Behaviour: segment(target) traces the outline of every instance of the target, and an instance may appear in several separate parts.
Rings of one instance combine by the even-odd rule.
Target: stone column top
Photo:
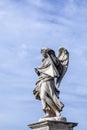
[[[78,125],[78,123],[71,122],[67,122],[57,121],[42,121],[44,122],[39,122],[31,124],[30,124],[27,126],[33,129],[39,128],[47,126],[51,127],[56,126],[69,126],[67,127],[72,128]]]

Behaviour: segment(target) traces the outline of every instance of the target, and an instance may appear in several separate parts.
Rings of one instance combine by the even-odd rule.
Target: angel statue
[[[42,62],[42,66],[40,67],[35,68],[35,71],[39,77],[38,82],[37,80],[36,85],[33,91],[33,95],[34,94],[36,99],[41,100],[44,113],[45,113],[45,115],[44,117],[40,119],[40,121],[49,120],[59,120],[59,121],[61,120],[66,121],[66,118],[63,118],[60,113],[62,110],[64,106],[64,104],[60,101],[59,97],[60,91],[58,89],[60,85],[60,83],[67,70],[69,61],[69,53],[66,48],[61,48],[59,49],[59,53],[58,58],[55,54],[54,50],[47,48],[42,48],[41,51],[41,53],[43,57]]]

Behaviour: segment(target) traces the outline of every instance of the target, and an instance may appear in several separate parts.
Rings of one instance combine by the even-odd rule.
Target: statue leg
[[[46,93],[43,88],[45,86],[42,87],[41,85],[40,97],[42,104],[43,110],[45,110],[46,106],[46,100],[45,102],[46,98]]]
[[[54,116],[58,116],[59,118],[60,114],[56,106],[55,107],[55,103],[51,100],[53,99],[50,99],[47,95],[46,90],[45,92],[43,88],[41,89],[40,98],[42,103],[43,111],[45,112],[46,116],[52,116],[52,112],[53,110],[53,114]],[[50,113],[50,109],[52,109],[52,111]],[[48,108],[49,108],[49,109],[48,110]],[[55,115],[54,114],[55,112]]]
[[[61,115],[57,108],[55,104],[52,100],[53,99],[51,99],[48,97],[46,97],[46,101],[47,103],[53,111],[54,114],[55,112],[55,116],[60,117],[58,116],[62,116]]]
[[[43,110],[45,113],[45,117],[49,117],[50,116],[49,109],[50,111],[49,105],[48,107],[46,100],[47,96],[46,87],[45,89],[46,85],[43,83],[41,87],[40,96],[40,97],[42,104]]]

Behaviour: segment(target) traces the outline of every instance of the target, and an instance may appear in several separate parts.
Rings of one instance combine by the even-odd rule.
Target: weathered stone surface
[[[68,120],[64,117],[60,117],[62,116],[58,117],[48,117],[44,118],[46,117],[40,118],[39,122],[44,121],[59,121],[66,122]]]
[[[40,122],[28,125],[28,127],[29,127],[33,130],[73,130],[74,127],[77,126],[77,123],[69,122],[53,121],[42,121],[44,122]]]
[[[60,48],[59,50],[59,54],[57,57],[56,55],[54,51],[54,50],[47,48],[42,48],[41,51],[41,53],[43,57],[42,61],[42,65],[40,67],[36,67],[35,70],[35,71],[37,74],[39,78],[37,82],[36,83],[35,87],[33,91],[34,94],[36,99],[41,100],[42,104],[42,108],[45,114],[45,118],[44,116],[40,121],[51,120],[57,121],[61,120],[65,120],[65,121],[67,120],[62,117],[60,112],[61,112],[64,106],[64,104],[60,101],[59,96],[60,92],[58,88],[59,88],[60,83],[67,70],[69,61],[69,54],[68,50],[64,48]]]

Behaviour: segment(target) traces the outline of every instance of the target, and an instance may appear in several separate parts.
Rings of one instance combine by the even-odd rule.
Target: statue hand
[[[36,71],[37,75],[40,75],[39,70],[38,72],[38,68],[35,68],[35,73]]]

